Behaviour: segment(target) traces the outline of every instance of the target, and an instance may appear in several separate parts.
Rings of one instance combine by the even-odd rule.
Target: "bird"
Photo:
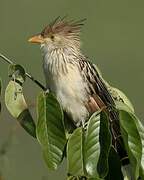
[[[105,109],[109,117],[110,129],[112,137],[112,144],[115,149],[118,153],[120,157],[124,164],[128,163],[128,158],[127,153],[124,147],[124,143],[121,134],[119,120],[119,116],[118,112],[115,107],[116,107],[114,98],[109,90],[109,86],[103,78],[96,65],[94,65],[86,55],[82,52],[81,47],[81,41],[80,36],[82,27],[84,24],[85,19],[77,20],[70,20],[65,17],[58,17],[51,22],[39,33],[33,36],[28,40],[29,42],[39,44],[42,53],[43,61],[43,68],[46,81],[46,85],[48,90],[54,94],[59,102],[63,109],[72,120],[77,127],[84,127],[90,116],[95,112],[99,110]]]

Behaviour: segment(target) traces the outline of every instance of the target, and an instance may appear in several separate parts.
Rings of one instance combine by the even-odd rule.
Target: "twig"
[[[46,87],[45,87],[37,80],[30,74],[26,72],[26,74],[25,72],[26,76],[39,86],[42,90],[46,91],[47,90]],[[0,58],[2,59],[9,64],[16,64],[8,58],[2,54],[0,52]]]

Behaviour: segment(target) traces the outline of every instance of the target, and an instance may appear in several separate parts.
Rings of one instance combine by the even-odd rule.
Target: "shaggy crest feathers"
[[[48,25],[45,27],[41,33],[41,34],[43,37],[47,37],[50,34],[60,34],[66,36],[74,36],[78,37],[81,30],[81,28],[84,24],[83,22],[87,19],[82,19],[78,21],[72,20],[67,20],[67,18],[65,17],[61,18],[60,16],[58,17]]]

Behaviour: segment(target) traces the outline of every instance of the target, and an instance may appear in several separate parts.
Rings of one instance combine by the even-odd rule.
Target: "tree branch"
[[[30,74],[26,72],[27,73],[25,73],[28,78],[30,79],[36,84],[43,90],[46,91],[47,90],[46,87],[45,87],[37,80]],[[0,58],[2,59],[9,64],[16,64],[14,62],[2,54],[0,52]]]

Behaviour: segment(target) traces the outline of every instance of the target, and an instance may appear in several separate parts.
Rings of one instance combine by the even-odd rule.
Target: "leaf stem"
[[[47,90],[46,87],[45,87],[37,80],[30,74],[26,72],[27,73],[25,73],[28,78],[30,79],[36,84],[43,90],[46,91]],[[14,62],[2,54],[0,52],[0,58],[2,59],[9,64],[16,64]]]

